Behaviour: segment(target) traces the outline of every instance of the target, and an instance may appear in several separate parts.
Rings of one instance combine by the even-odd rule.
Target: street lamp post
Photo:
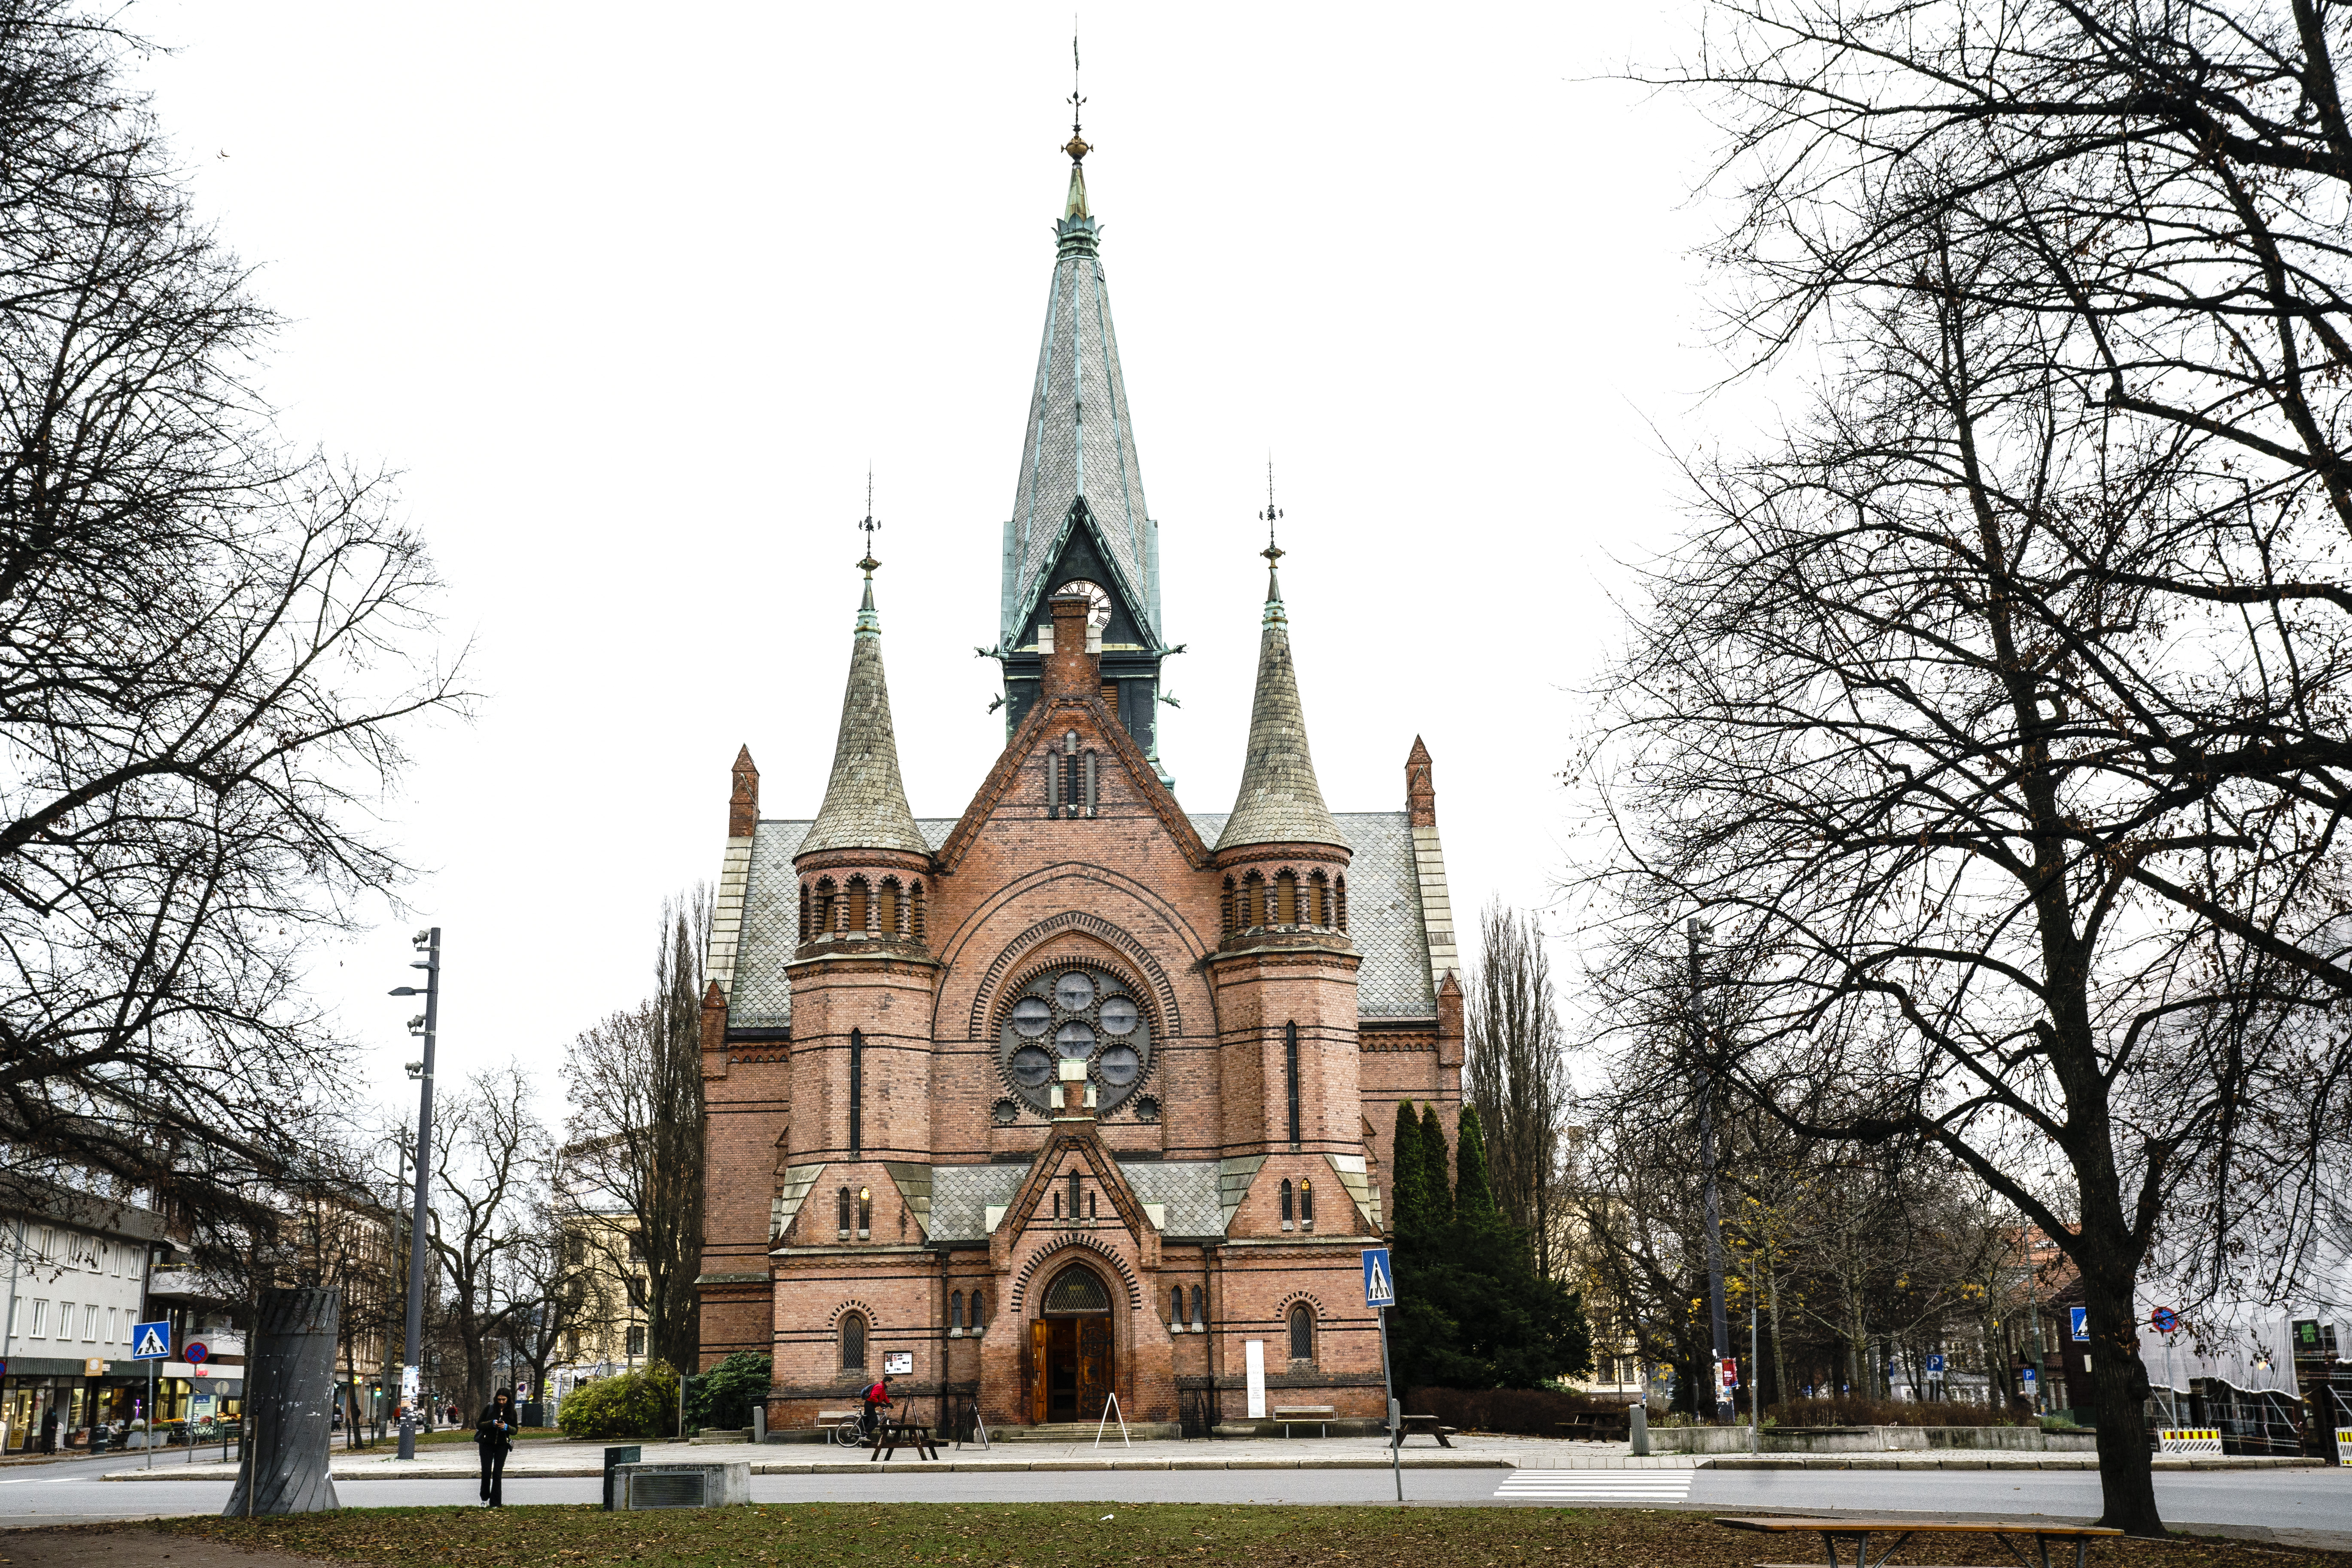
[[[411,1023],[411,1034],[422,1034],[423,1060],[409,1065],[410,1074],[420,1081],[420,1106],[415,1157],[415,1169],[402,1380],[398,1457],[404,1460],[415,1458],[415,1404],[421,1394],[420,1367],[423,1322],[433,1086],[442,929],[436,927],[417,934],[412,944],[427,956],[410,966],[426,970],[425,1012]],[[418,994],[416,987],[402,986],[389,993],[396,997]]]
[[[1698,1080],[1700,1157],[1705,1186],[1705,1218],[1708,1260],[1712,1355],[1709,1374],[1715,1392],[1715,1424],[1730,1426],[1733,1414],[1728,1390],[1725,1387],[1721,1369],[1729,1353],[1725,1293],[1725,1265],[1712,1114],[1712,1083],[1706,1036],[1703,1019],[1701,952],[1709,927],[1694,915],[1686,923],[1693,1033]]]

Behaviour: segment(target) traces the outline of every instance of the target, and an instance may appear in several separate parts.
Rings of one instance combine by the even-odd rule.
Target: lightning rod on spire
[[[1276,525],[1284,514],[1275,504],[1274,466],[1270,455],[1267,465],[1268,505],[1259,517],[1268,524],[1268,547],[1260,553],[1273,564],[1285,553],[1276,543]]]
[[[869,461],[866,489],[866,503],[865,516],[855,525],[865,532],[866,541],[864,559],[856,563],[870,578],[872,573],[880,563],[874,556],[872,547],[874,532],[882,525],[873,515],[873,497],[874,480],[872,465]]]

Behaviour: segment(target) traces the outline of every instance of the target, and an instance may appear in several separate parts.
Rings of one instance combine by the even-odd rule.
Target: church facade
[[[1382,1236],[1387,1149],[1399,1100],[1437,1104],[1450,1133],[1460,1095],[1461,995],[1428,752],[1413,738],[1384,811],[1332,812],[1316,777],[1272,545],[1245,769],[1231,812],[1192,812],[1178,802],[1156,754],[1161,624],[1159,530],[1147,512],[1077,135],[998,599],[1007,740],[959,817],[914,816],[899,777],[870,552],[825,795],[814,821],[763,819],[749,750],[735,760],[703,1017],[706,1244],[700,1288],[703,1365],[740,1350],[773,1356],[771,1429],[805,1428],[887,1370],[901,1400],[974,1400],[994,1427],[1098,1420],[1113,1394],[1129,1422],[1236,1422],[1287,1405],[1330,1405],[1341,1417],[1378,1417],[1383,1373],[1375,1317],[1364,1305],[1359,1251]]]

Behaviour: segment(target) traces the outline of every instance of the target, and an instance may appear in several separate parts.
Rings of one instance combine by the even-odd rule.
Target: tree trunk
[[[2150,1383],[2138,1353],[2131,1246],[2119,1215],[2098,1214],[2087,1204],[2076,1247],[2087,1312],[2093,1369],[2092,1397],[2105,1510],[2098,1522],[2139,1537],[2165,1534],[2153,1490],[2152,1464],[2143,1414]]]

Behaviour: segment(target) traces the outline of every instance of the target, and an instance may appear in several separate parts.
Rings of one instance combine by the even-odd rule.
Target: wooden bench
[[[1315,1405],[1275,1406],[1272,1411],[1273,1419],[1283,1426],[1285,1438],[1288,1437],[1291,1424],[1318,1424],[1318,1436],[1328,1436],[1328,1423],[1336,1416],[1336,1407],[1327,1405]]]
[[[2051,1568],[2050,1545],[2054,1541],[2074,1545],[2074,1568],[2085,1568],[2089,1546],[2097,1538],[2120,1536],[2125,1532],[2116,1528],[2063,1524],[2038,1519],[1962,1522],[1906,1517],[1857,1515],[1844,1518],[1810,1517],[1726,1517],[1715,1522],[1730,1529],[1774,1533],[1820,1533],[1830,1568],[1878,1568],[1914,1534],[1993,1535],[2021,1565],[2034,1566],[2009,1537],[2031,1537],[2038,1554],[2040,1568]],[[1895,1539],[1874,1558],[1867,1543],[1872,1533],[1893,1533]],[[1795,1564],[1758,1564],[1756,1568],[1811,1568]],[[1841,1546],[1850,1549],[1850,1555],[1841,1558]]]
[[[856,1421],[861,1419],[862,1412],[859,1408],[853,1407],[845,1409],[819,1410],[814,1420],[819,1428],[829,1428],[845,1421]]]
[[[1443,1425],[1437,1415],[1400,1413],[1400,1428],[1392,1436],[1392,1447],[1401,1447],[1403,1437],[1412,1435],[1426,1435],[1433,1436],[1443,1447],[1451,1448],[1449,1436],[1457,1433],[1459,1429]]]

